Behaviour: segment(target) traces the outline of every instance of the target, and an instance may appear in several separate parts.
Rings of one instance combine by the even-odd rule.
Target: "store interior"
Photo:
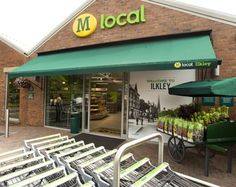
[[[46,126],[54,127],[59,128],[70,129],[71,117],[78,114],[82,113],[82,107],[83,85],[83,76],[81,75],[73,75],[69,76],[62,75],[58,76],[51,76],[47,78],[47,82],[46,105]]]
[[[93,132],[99,133],[116,136],[120,136],[121,132],[121,117],[122,103],[122,99],[123,73],[99,73],[91,75],[90,108],[90,131]]]
[[[86,125],[90,124],[90,132],[105,134],[113,136],[121,137],[122,111],[122,100],[123,78],[123,73],[98,73],[87,76],[80,75],[62,76],[64,75],[47,77],[46,111],[46,126],[54,127],[58,128],[71,129],[71,118],[77,115],[81,115],[79,123],[80,123],[82,127],[82,114],[83,90],[85,87],[85,111],[84,116]],[[89,98],[90,100],[90,116],[88,114]],[[90,94],[90,98],[86,96]],[[82,80],[85,76],[85,81]],[[83,83],[85,84],[83,87]]]

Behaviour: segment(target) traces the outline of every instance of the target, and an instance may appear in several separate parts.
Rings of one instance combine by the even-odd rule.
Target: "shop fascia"
[[[145,10],[144,5],[141,5],[139,9],[132,11],[128,13],[122,13],[116,16],[110,15],[106,15],[102,14],[100,17],[100,27],[102,30],[107,29],[111,29],[117,25],[122,27],[128,24],[132,25],[135,24],[144,23],[145,21]],[[95,32],[97,25],[97,19],[91,14],[85,13],[76,18],[73,24],[73,32],[79,37],[86,37],[90,35]]]

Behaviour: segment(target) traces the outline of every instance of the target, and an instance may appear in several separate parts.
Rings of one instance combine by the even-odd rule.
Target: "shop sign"
[[[205,106],[215,106],[215,97],[203,97],[202,100],[202,105]]]
[[[116,26],[116,25],[123,26],[128,25],[126,24],[131,24],[131,25],[145,22],[144,7],[145,6],[141,5],[140,9],[133,11],[132,11],[128,13],[122,13],[117,16],[109,16],[101,15],[100,24],[101,29],[110,29]]]
[[[83,14],[81,15],[77,18],[76,19],[73,24],[73,32],[79,37],[86,37],[90,35],[95,32],[97,25],[97,19],[91,14]]]
[[[115,27],[117,25],[122,27],[128,24],[132,25],[135,24],[144,23],[145,21],[145,12],[144,5],[141,5],[139,9],[137,10],[132,11],[128,13],[122,13],[116,16],[111,15],[107,16],[106,17],[103,13],[100,17],[100,27],[102,30],[106,29],[110,29]],[[91,14],[85,13],[87,14],[83,14],[76,18],[73,24],[73,32],[79,37],[86,37],[90,35],[95,32],[97,25],[97,19]]]
[[[211,63],[209,62],[199,61],[195,61],[197,62],[175,62],[174,64],[174,68],[178,69],[182,69],[195,68],[207,68],[211,67]]]
[[[222,106],[226,106],[230,107],[234,106],[234,97],[221,97],[220,100],[220,105]]]
[[[170,85],[176,81],[173,79],[159,79],[157,80],[147,80],[147,81],[150,85],[150,89],[153,90],[161,90],[159,91],[164,90],[168,90],[170,86],[171,87],[173,85]]]

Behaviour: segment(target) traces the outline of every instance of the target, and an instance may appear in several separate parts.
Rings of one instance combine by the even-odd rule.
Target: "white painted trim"
[[[4,73],[8,73],[12,71],[17,68],[19,67],[4,67],[3,70]]]
[[[179,2],[175,0],[142,0],[142,1],[162,6],[168,8],[187,13],[201,17],[209,19],[215,21],[230,25],[235,26],[236,26],[236,16],[229,14],[221,12],[214,10],[212,10],[205,8],[193,5],[191,5],[181,2]]]

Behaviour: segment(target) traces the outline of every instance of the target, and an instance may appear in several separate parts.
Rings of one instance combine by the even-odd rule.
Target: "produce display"
[[[209,124],[213,124],[220,121],[223,121],[229,118],[229,114],[228,107],[224,106],[216,108],[210,108],[209,112],[203,111],[194,111],[193,114],[189,115],[189,119],[183,119],[181,115],[181,117],[177,116],[178,110],[175,109],[176,112],[171,111],[169,114],[166,111],[158,118],[157,127],[158,130],[178,137],[188,141],[191,142],[202,142],[204,139],[204,134],[205,130]]]
[[[225,120],[225,119],[229,118],[229,107],[223,106],[222,107],[218,107],[216,108],[212,107],[209,112],[202,111],[200,112],[195,112],[191,118],[191,121],[195,121],[200,123],[204,125],[205,126],[221,121]]]
[[[162,116],[164,117],[159,117],[157,125],[158,130],[175,136],[182,138],[191,142],[199,142],[203,141],[204,133],[204,126],[201,124],[197,122],[193,122],[185,120],[181,118],[175,118],[167,116]]]

